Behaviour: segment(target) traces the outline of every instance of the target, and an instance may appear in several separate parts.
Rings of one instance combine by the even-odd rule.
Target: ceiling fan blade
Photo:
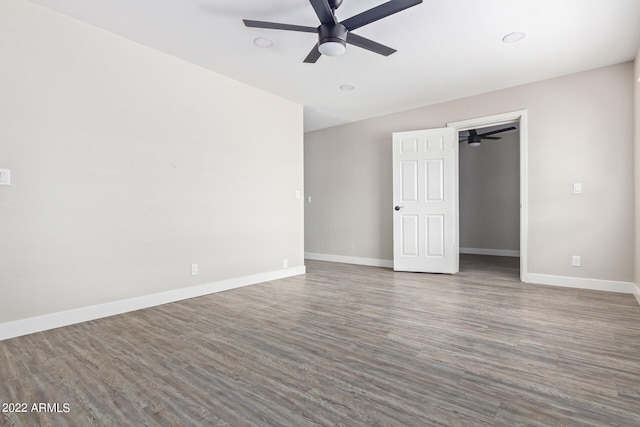
[[[247,27],[260,28],[282,30],[304,32],[317,33],[317,28],[313,27],[294,25],[261,21],[257,21],[244,19],[243,22]]]
[[[500,137],[496,137],[486,136],[478,135],[478,137],[482,139],[492,140],[496,140],[503,139]]]
[[[338,22],[327,0],[309,0],[315,12],[319,19],[322,24],[337,24]]]
[[[513,127],[508,127],[506,128],[493,131],[484,133],[483,134],[479,134],[480,137],[483,137],[491,135],[512,130],[514,130],[517,128],[512,126]]]
[[[381,44],[366,38],[357,35],[352,33],[348,33],[347,38],[347,43],[360,47],[387,57],[397,51],[396,50],[387,46]]]
[[[321,54],[319,50],[318,49],[318,42],[303,61],[305,63],[314,63],[320,58]]]
[[[422,0],[391,0],[378,6],[356,15],[341,22],[349,31],[353,30],[406,9],[422,3]]]

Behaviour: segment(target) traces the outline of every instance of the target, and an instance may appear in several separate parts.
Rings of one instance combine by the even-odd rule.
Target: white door
[[[458,272],[458,223],[457,200],[457,142],[454,128],[442,128],[416,131],[393,133],[393,190],[394,270],[453,274]]]

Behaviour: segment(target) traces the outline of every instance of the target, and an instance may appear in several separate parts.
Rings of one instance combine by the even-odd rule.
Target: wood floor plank
[[[384,426],[640,426],[640,308],[631,295],[526,284],[519,281],[518,259],[465,255],[461,258],[461,273],[452,276],[396,272],[383,268],[308,261],[306,274],[21,337],[0,342],[0,403],[68,403],[69,412],[0,413],[0,426],[139,426]]]

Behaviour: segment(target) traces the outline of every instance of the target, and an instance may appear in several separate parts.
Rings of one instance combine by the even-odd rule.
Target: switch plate
[[[582,257],[576,255],[572,256],[572,266],[576,267],[580,267],[581,265],[581,258]]]
[[[11,185],[10,173],[10,169],[0,169],[0,185]]]
[[[575,194],[579,194],[582,193],[582,184],[580,183],[574,183],[573,186],[573,191]]]

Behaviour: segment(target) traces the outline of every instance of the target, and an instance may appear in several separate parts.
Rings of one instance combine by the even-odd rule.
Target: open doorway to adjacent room
[[[448,124],[457,129],[459,138],[458,167],[458,192],[460,272],[464,272],[466,268],[485,268],[490,269],[494,266],[510,271],[524,281],[526,270],[526,235],[526,117],[521,117],[527,112],[518,112]]]

